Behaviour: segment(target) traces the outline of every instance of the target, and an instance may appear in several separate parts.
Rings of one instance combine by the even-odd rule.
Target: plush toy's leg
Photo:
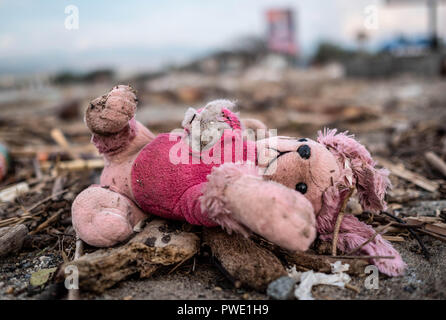
[[[120,194],[99,186],[91,186],[79,194],[74,201],[72,207],[72,220],[74,228],[81,239],[92,246],[102,247],[106,247],[114,245],[127,239],[133,232],[133,227],[146,216],[131,200]]]
[[[214,169],[208,177],[208,182],[203,189],[203,195],[201,199],[201,207],[203,211],[208,213],[208,217],[229,231],[236,231],[247,234],[251,230],[282,247],[291,250],[307,250],[316,237],[315,218],[312,205],[303,195],[276,182],[263,180],[261,176],[257,174],[257,168],[250,165],[240,165],[228,163]]]

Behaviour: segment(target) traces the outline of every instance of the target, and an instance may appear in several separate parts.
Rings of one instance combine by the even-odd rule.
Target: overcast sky
[[[384,0],[230,0],[155,0],[143,1],[129,0],[123,1],[89,0],[0,0],[0,72],[55,71],[64,68],[85,70],[93,67],[112,66],[120,69],[141,70],[158,66],[168,62],[185,60],[202,53],[227,46],[240,36],[251,35],[264,36],[266,28],[264,17],[265,8],[290,7],[297,13],[298,27],[297,40],[303,54],[310,54],[320,40],[327,39],[347,45],[354,44],[354,34],[364,26],[365,8],[374,4],[378,10],[378,30],[370,30],[371,48],[383,40],[399,34],[422,35],[427,33],[427,9],[422,5],[390,7],[384,5]],[[67,15],[64,11],[67,5],[76,5],[79,10],[79,30],[67,30],[64,25]],[[444,38],[446,27],[446,10],[444,4],[439,10],[439,27]]]

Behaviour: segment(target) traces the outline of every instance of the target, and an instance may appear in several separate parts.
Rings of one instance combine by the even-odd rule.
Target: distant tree
[[[312,64],[325,64],[334,61],[339,61],[341,62],[354,56],[357,52],[350,50],[346,49],[336,44],[329,42],[321,42],[318,47],[314,55],[311,60]]]

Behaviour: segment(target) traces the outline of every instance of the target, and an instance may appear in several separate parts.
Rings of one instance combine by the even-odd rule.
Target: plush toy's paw
[[[377,266],[380,272],[389,276],[398,276],[403,275],[407,265],[405,264],[397,250],[393,248],[391,244],[378,235],[373,242],[367,245],[364,250],[367,254],[371,255],[382,256],[393,256],[393,259],[372,259],[373,264]]]
[[[128,199],[122,195],[101,187],[90,187],[79,194],[74,201],[72,207],[72,219],[74,228],[81,239],[92,246],[103,247],[112,246],[129,238],[133,231],[133,226],[144,217],[143,213]]]
[[[135,115],[137,103],[137,98],[134,90],[130,86],[118,85],[113,88],[109,93],[95,99],[89,105],[85,113],[85,120],[88,127],[93,133],[104,135],[116,133],[122,130]]]
[[[213,173],[207,177],[209,181],[203,191],[202,204],[202,209],[208,212],[210,218],[229,231],[238,231],[244,233],[248,229],[264,237],[270,241],[284,248],[291,250],[307,250],[316,237],[315,220],[312,204],[301,194],[276,182],[262,180],[261,176],[256,174],[256,169],[249,165],[238,165],[229,163],[213,169]]]
[[[373,264],[377,266],[377,267],[380,272],[389,276],[399,276],[403,275],[407,266],[402,260],[399,256],[392,259],[373,259]]]

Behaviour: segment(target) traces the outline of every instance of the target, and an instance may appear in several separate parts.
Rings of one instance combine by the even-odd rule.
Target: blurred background
[[[140,103],[137,118],[155,132],[169,131],[179,126],[187,106],[199,107],[215,97],[236,100],[242,117],[254,117],[266,122],[269,127],[278,129],[280,134],[314,136],[317,130],[327,126],[350,130],[362,137],[372,150],[384,156],[413,156],[414,149],[436,147],[440,153],[446,141],[443,137],[446,62],[444,44],[446,33],[446,0],[363,0],[301,1],[246,0],[208,1],[201,0],[131,1],[120,2],[75,0],[54,2],[0,0],[0,139],[9,149],[14,159],[35,155],[41,150],[58,150],[57,141],[50,134],[53,128],[61,130],[66,143],[81,150],[89,141],[89,133],[82,121],[84,108],[91,99],[104,93],[117,83],[130,84],[137,89]],[[426,135],[426,129],[433,138],[430,144],[416,135],[419,131]],[[408,150],[395,153],[395,147],[399,143]],[[403,139],[413,139],[413,146]],[[416,140],[423,140],[423,144],[418,147]]]

